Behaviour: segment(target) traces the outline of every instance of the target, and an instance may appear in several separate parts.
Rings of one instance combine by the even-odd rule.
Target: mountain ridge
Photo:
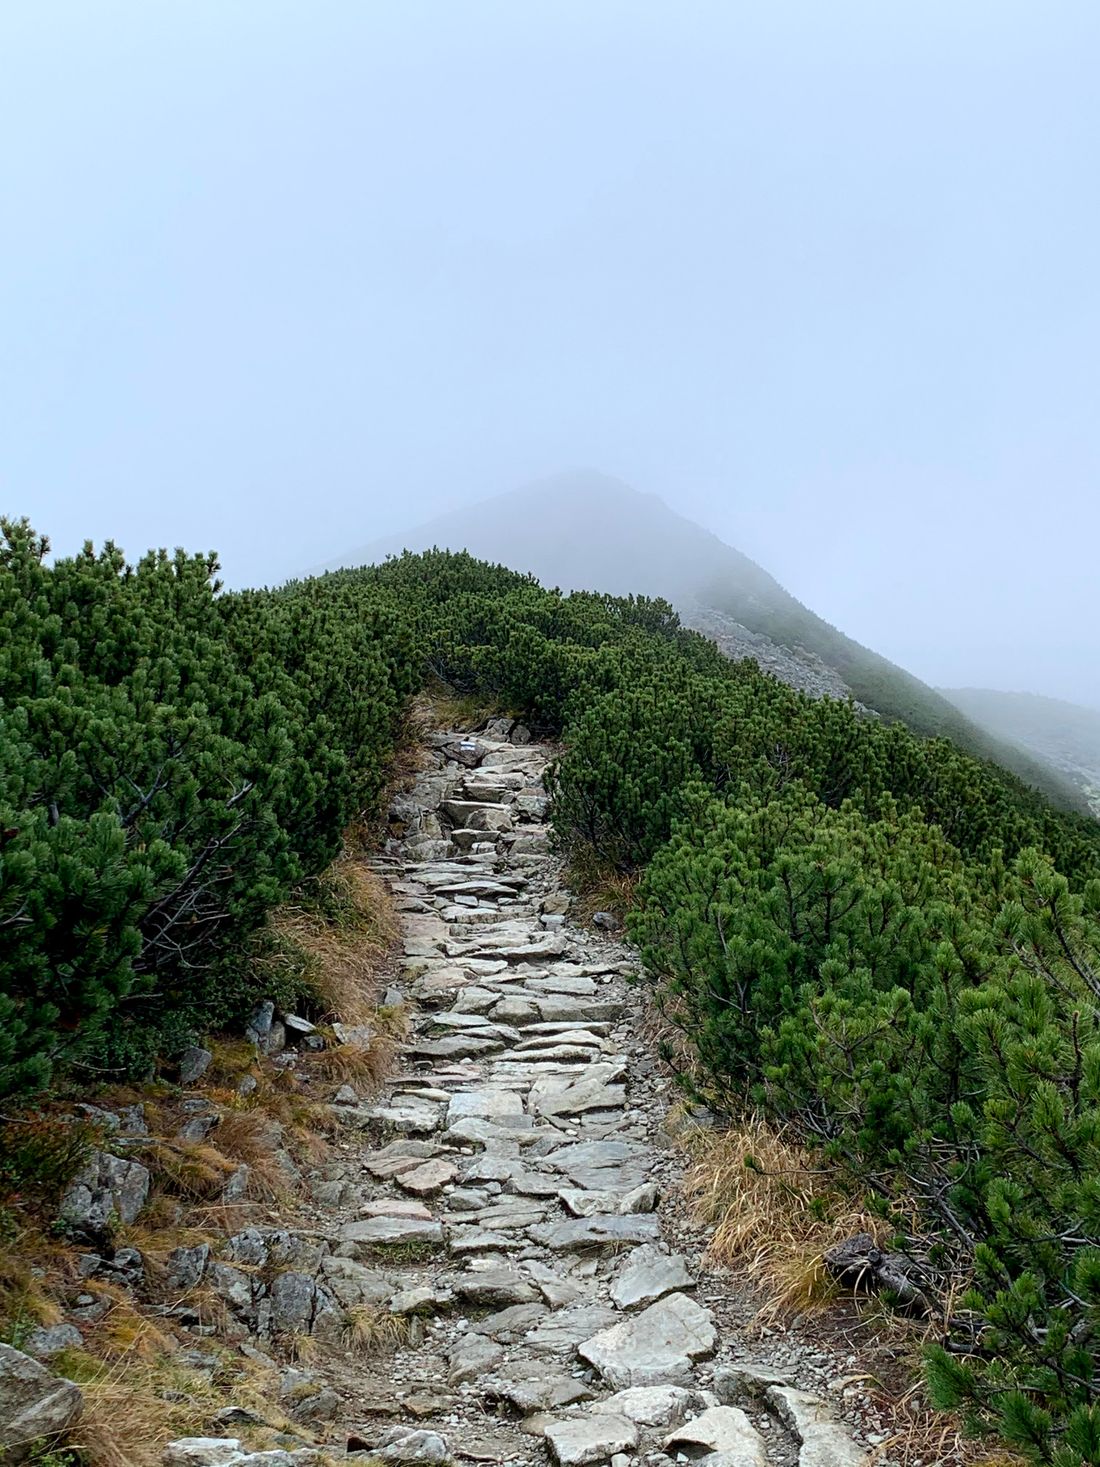
[[[922,736],[950,738],[973,755],[1001,764],[1064,808],[1091,809],[1079,783],[1020,743],[995,736],[940,693],[877,652],[858,643],[799,601],[766,569],[707,529],[669,507],[663,500],[608,475],[576,470],[546,478],[433,518],[400,533],[379,538],[325,564],[325,571],[378,562],[405,550],[464,549],[479,558],[534,574],[542,583],[566,591],[581,590],[664,597],[675,606],[685,624],[715,640],[732,657],[749,656],[780,679],[815,696],[850,697],[868,713],[904,723]]]

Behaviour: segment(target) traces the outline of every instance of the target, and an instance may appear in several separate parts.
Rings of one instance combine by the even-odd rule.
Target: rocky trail
[[[178,1247],[167,1256],[164,1316],[195,1340],[179,1361],[195,1372],[222,1368],[203,1338],[216,1334],[279,1381],[275,1415],[290,1421],[261,1453],[241,1444],[266,1418],[233,1406],[209,1421],[230,1434],[172,1441],[164,1467],[307,1467],[325,1453],[364,1453],[392,1466],[462,1462],[666,1467],[697,1458],[714,1467],[854,1467],[882,1456],[883,1422],[860,1384],[855,1357],[795,1335],[754,1331],[752,1292],[705,1260],[707,1233],[686,1220],[678,1185],[684,1159],[663,1128],[677,1094],[644,1036],[636,954],[607,931],[572,924],[559,861],[550,848],[543,777],[553,751],[497,720],[485,732],[429,734],[424,766],[390,811],[402,835],[376,860],[402,919],[403,965],[385,1002],[406,1005],[412,1025],[382,1094],[366,1101],[348,1084],[333,1099],[341,1121],[327,1161],[297,1177],[311,1201],[212,1243]],[[111,1116],[117,1139],[68,1196],[88,1237],[99,1214],[133,1220],[149,1192],[149,1172],[127,1156],[141,1132],[140,1109]],[[55,1376],[15,1350],[0,1360],[0,1406],[6,1389],[27,1422],[20,1440],[61,1428],[77,1408]],[[45,1358],[109,1306],[95,1295],[98,1279],[142,1290],[143,1257],[133,1247],[81,1254],[83,1288],[67,1324],[41,1334],[36,1353]],[[281,1049],[295,1023],[309,1049],[312,1026],[265,1005],[252,1039],[260,1050]],[[187,1125],[204,1137],[219,1117],[202,1093],[189,1092]],[[224,1196],[240,1196],[245,1180],[235,1173]],[[290,1048],[275,1063],[297,1064]]]
[[[639,1036],[641,1000],[628,981],[637,969],[635,953],[605,934],[570,925],[558,861],[549,850],[542,777],[552,752],[542,745],[509,743],[503,724],[486,735],[432,735],[430,763],[397,806],[408,833],[381,864],[401,912],[413,1031],[385,1095],[356,1118],[377,1139],[337,1181],[344,1209],[327,1269],[372,1270],[378,1305],[403,1322],[407,1342],[369,1370],[346,1360],[334,1379],[351,1443],[393,1463],[446,1461],[585,1464],[705,1459],[714,1467],[854,1467],[869,1455],[827,1401],[806,1387],[806,1368],[794,1376],[751,1353],[721,1327],[720,1283],[700,1269],[699,1242],[662,1210],[680,1160],[659,1134],[673,1094]]]

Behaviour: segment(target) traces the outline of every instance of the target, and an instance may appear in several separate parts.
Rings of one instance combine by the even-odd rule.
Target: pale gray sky
[[[2,7],[0,25],[0,508],[29,515],[64,550],[112,535],[134,554],[150,543],[220,549],[232,584],[277,579],[435,512],[574,465],[594,466],[656,493],[758,559],[816,611],[932,682],[1026,688],[1100,704],[1095,565],[1100,528],[1096,357],[1100,340],[1100,9],[1093,0],[863,0],[663,0],[189,0],[185,3],[39,0]]]

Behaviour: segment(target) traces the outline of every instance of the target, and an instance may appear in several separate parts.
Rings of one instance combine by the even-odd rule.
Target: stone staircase
[[[392,811],[405,829],[379,862],[403,917],[406,991],[414,1023],[397,1072],[376,1104],[347,1107],[370,1141],[342,1175],[338,1224],[329,1230],[328,1288],[343,1271],[364,1298],[364,1282],[405,1343],[365,1366],[345,1356],[331,1371],[349,1446],[393,1464],[467,1461],[661,1467],[695,1458],[717,1467],[858,1467],[870,1454],[833,1404],[786,1371],[750,1355],[722,1330],[696,1254],[677,1251],[661,1204],[671,1160],[658,1132],[670,1100],[667,1081],[639,1038],[640,1003],[627,980],[636,972],[636,955],[611,937],[569,924],[559,863],[550,850],[543,776],[552,751],[501,722],[478,735],[433,734],[428,765]]]

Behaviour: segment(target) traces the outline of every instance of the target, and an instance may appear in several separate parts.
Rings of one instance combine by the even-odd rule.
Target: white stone
[[[595,1367],[608,1384],[617,1389],[660,1384],[687,1385],[691,1383],[693,1362],[714,1353],[716,1337],[712,1314],[682,1294],[675,1293],[592,1337],[577,1348],[581,1357]]]
[[[869,1454],[855,1443],[848,1428],[834,1417],[826,1403],[814,1395],[790,1387],[770,1385],[765,1394],[779,1417],[801,1443],[799,1458],[800,1467],[862,1467],[869,1459]]]
[[[575,1417],[556,1422],[546,1428],[545,1437],[555,1459],[563,1467],[583,1467],[587,1464],[606,1461],[616,1454],[633,1450],[637,1446],[638,1436],[636,1425],[627,1418],[608,1414]]]
[[[657,1246],[645,1245],[634,1250],[628,1257],[611,1287],[611,1299],[616,1306],[625,1310],[650,1304],[670,1293],[694,1286],[695,1282],[682,1255],[663,1253]]]
[[[592,1413],[608,1412],[623,1416],[643,1426],[668,1426],[682,1422],[692,1410],[697,1409],[700,1399],[698,1393],[676,1386],[665,1385],[629,1388],[593,1403],[589,1408]]]
[[[744,1411],[732,1406],[717,1406],[709,1409],[675,1429],[665,1441],[666,1451],[675,1452],[687,1447],[722,1453],[727,1467],[767,1467],[767,1456],[762,1438]]]

